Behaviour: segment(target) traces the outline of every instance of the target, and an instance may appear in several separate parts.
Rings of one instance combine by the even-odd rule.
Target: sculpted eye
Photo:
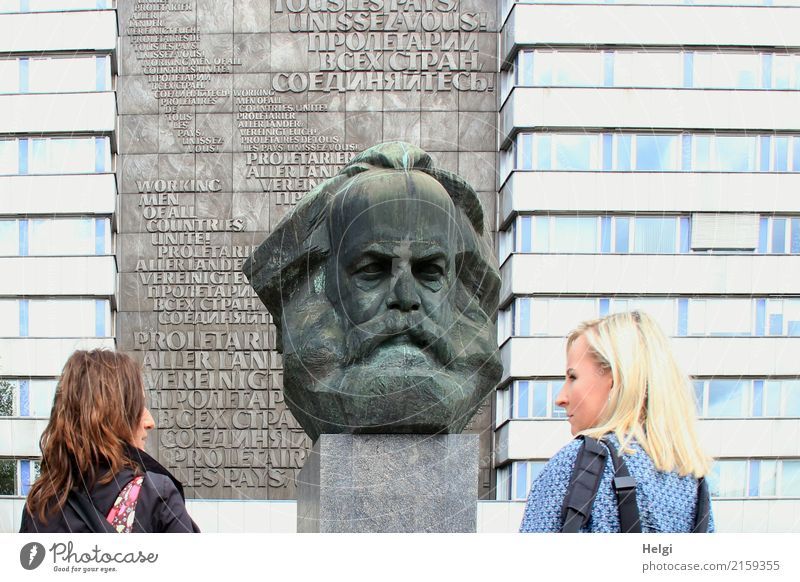
[[[361,266],[356,270],[355,274],[368,277],[373,277],[378,276],[382,274],[386,271],[386,266],[380,262],[376,261],[371,261]]]
[[[413,269],[416,276],[428,279],[438,279],[444,276],[445,274],[444,266],[436,262],[428,262],[426,261],[415,265]]]

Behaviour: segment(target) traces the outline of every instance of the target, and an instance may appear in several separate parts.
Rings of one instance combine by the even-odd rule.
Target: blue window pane
[[[635,219],[634,244],[634,253],[657,254],[675,253],[676,248],[676,226],[674,218],[643,217]]]
[[[800,253],[800,218],[791,218],[790,251],[792,253]]]
[[[107,6],[107,0],[97,0],[96,5],[97,9],[105,9]]]
[[[620,171],[631,171],[632,145],[632,135],[616,135],[616,152],[617,156],[616,169]]]
[[[105,138],[95,138],[95,172],[101,173],[106,171],[105,164]]]
[[[726,172],[751,172],[756,170],[755,146],[756,142],[752,137],[746,136],[717,136],[715,140],[716,150],[716,170]],[[769,153],[767,149],[767,161]]]
[[[793,139],[792,172],[800,172],[800,137],[794,137]]]
[[[783,331],[783,314],[769,314],[769,335],[773,336],[782,335]]]
[[[602,146],[603,152],[603,171],[611,171],[613,168],[613,136],[610,134],[603,134]]]
[[[532,252],[533,250],[531,244],[532,238],[532,218],[529,216],[522,216],[519,222],[520,226],[520,252]]]
[[[784,496],[791,496],[793,497],[800,496],[800,461],[792,461],[784,460],[782,463],[782,468],[783,470],[781,494]]]
[[[29,300],[25,299],[20,299],[18,304],[19,306],[19,331],[20,337],[27,337],[29,332]]]
[[[599,317],[605,317],[609,312],[610,300],[606,298],[599,299]]]
[[[783,414],[788,417],[800,417],[800,380],[783,380],[782,385],[785,400]]]
[[[525,381],[520,381],[517,383],[516,414],[515,418],[527,418],[530,416],[529,411],[529,382]]]
[[[546,418],[547,414],[548,382],[533,382],[533,417],[540,418]]]
[[[764,380],[753,380],[753,398],[752,415],[755,417],[759,417],[763,416],[764,392]]]
[[[684,134],[681,139],[681,171],[691,171],[692,167],[692,135]]]
[[[529,134],[524,134],[520,135],[521,149],[519,164],[519,167],[524,170],[528,170],[533,168],[533,135]]]
[[[27,496],[30,488],[31,482],[31,461],[20,461],[20,476],[21,484],[20,495]]]
[[[780,172],[784,172],[788,171],[788,155],[789,137],[777,137],[774,139],[775,147],[775,151],[774,170]]]
[[[742,417],[747,394],[749,386],[749,381],[727,380],[713,380],[709,382],[708,401],[708,416],[713,417]]]
[[[691,228],[690,221],[689,217],[680,217],[680,253],[689,253],[690,251]]]
[[[697,380],[693,382],[695,399],[697,410],[698,416],[704,416],[703,411],[704,392],[704,388],[705,382],[701,380]]]
[[[604,87],[614,87],[614,52],[608,52],[604,52]]]
[[[601,253],[611,253],[611,217],[605,216],[601,218]]]
[[[556,168],[560,170],[575,170],[575,171],[596,169],[592,163],[592,150],[596,142],[596,136],[590,135],[559,135],[555,139]]]
[[[773,253],[780,254],[785,253],[785,243],[786,219],[776,219],[778,218],[772,220],[772,245],[771,252]]]
[[[19,139],[19,174],[24,175],[28,174],[29,163],[28,146],[28,139]]]
[[[694,149],[694,160],[691,168],[695,171],[709,171],[713,170],[711,162],[711,136],[695,135],[692,140]]]
[[[106,68],[106,56],[99,56],[95,58],[96,91],[103,91],[107,90],[106,83],[106,76],[105,72]]]
[[[683,60],[683,86],[687,88],[693,87],[693,70],[694,54],[691,52],[685,52]]]
[[[519,307],[519,327],[517,335],[522,336],[526,336],[530,335],[531,322],[530,298],[521,298],[517,300]]]
[[[678,169],[676,150],[678,136],[649,135],[637,135],[636,142],[636,169],[642,171],[669,171]]]
[[[105,254],[105,224],[104,219],[95,219],[95,255],[101,255]]]
[[[800,336],[800,321],[790,320],[787,323],[787,335],[791,337],[796,337]]]
[[[95,300],[95,333],[96,337],[105,337],[106,335],[106,306],[105,300]]]
[[[765,172],[770,171],[770,158],[771,140],[770,136],[762,136],[759,141],[761,150],[760,153],[760,171]]]
[[[764,299],[757,299],[756,302],[756,315],[755,336],[765,336],[765,320],[766,304]]]
[[[761,217],[759,221],[759,236],[758,253],[768,253],[768,235],[769,219],[766,217]]]
[[[30,70],[28,58],[20,58],[18,62],[19,62],[19,93],[29,93],[29,70]]]
[[[536,138],[536,142],[537,160],[536,169],[541,170],[550,170],[552,166],[551,146],[552,140],[550,135],[538,135]]]
[[[19,380],[19,416],[31,416],[31,384],[30,380]]]
[[[525,462],[516,462],[514,464],[517,469],[515,488],[516,492],[515,499],[526,499],[528,491],[527,484],[527,474],[528,464]]]
[[[19,220],[19,256],[29,256],[29,222],[27,219]]]
[[[628,218],[617,217],[615,220],[615,251],[618,253],[629,253],[629,225],[630,219]]]
[[[550,236],[550,217],[546,216],[536,216],[534,224],[534,252],[549,252],[550,248],[549,242]]]
[[[597,253],[597,234],[598,222],[596,217],[555,217],[551,251],[555,253]]]
[[[749,496],[759,496],[760,470],[760,460],[751,460],[749,464],[750,468],[749,482],[748,493]]]
[[[761,55],[761,89],[772,89],[772,55],[766,54],[768,55]]]
[[[680,298],[678,301],[678,336],[684,337],[688,335],[688,299],[684,298]]]
[[[20,12],[24,13],[30,11],[29,2],[29,0],[19,0],[20,4]]]

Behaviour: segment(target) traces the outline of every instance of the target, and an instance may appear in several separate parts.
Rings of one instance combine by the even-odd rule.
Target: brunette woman
[[[194,532],[200,531],[187,512],[181,483],[143,450],[148,433],[156,425],[145,405],[145,395],[141,370],[132,358],[122,353],[105,350],[76,351],[68,360],[59,381],[49,422],[40,440],[42,455],[40,475],[31,488],[22,517],[21,533],[90,532]]]

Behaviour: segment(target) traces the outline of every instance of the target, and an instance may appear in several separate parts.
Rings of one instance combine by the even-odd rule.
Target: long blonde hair
[[[602,368],[611,371],[613,384],[608,403],[601,415],[597,425],[584,430],[578,434],[599,438],[613,431],[624,449],[632,439],[636,440],[653,461],[656,468],[663,471],[676,471],[680,474],[701,477],[709,472],[710,461],[701,448],[697,437],[696,409],[688,378],[680,371],[667,338],[653,319],[645,313],[634,311],[609,315],[603,318],[584,322],[568,336],[567,349],[581,336],[585,337],[591,351]]]

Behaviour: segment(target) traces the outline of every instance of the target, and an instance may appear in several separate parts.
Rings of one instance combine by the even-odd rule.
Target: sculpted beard
[[[457,356],[456,350],[447,337],[447,332],[429,317],[415,312],[407,313],[387,312],[365,322],[353,326],[347,331],[345,341],[345,365],[351,365],[363,362],[383,344],[406,339],[410,342],[431,355],[441,366],[448,368],[454,364]]]

